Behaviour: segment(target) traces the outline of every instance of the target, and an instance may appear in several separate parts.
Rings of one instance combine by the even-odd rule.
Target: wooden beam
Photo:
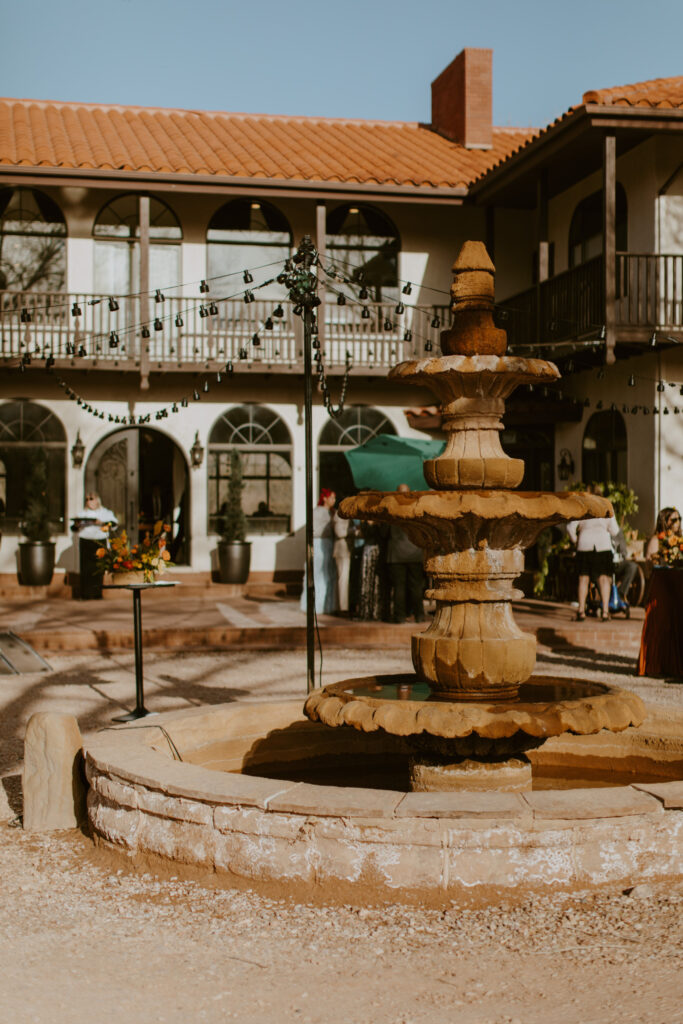
[[[316,246],[320,260],[324,266],[326,257],[326,207],[324,202],[318,201],[316,207]],[[318,293],[321,303],[316,312],[318,324],[319,338],[322,349],[324,351],[325,333],[325,317],[326,295],[325,275],[321,274],[319,278],[320,284]]]
[[[140,241],[139,246],[139,323],[144,324],[149,322],[149,291],[150,287],[149,264],[150,208],[150,200],[148,195],[142,195],[138,197]],[[140,388],[146,391],[149,387],[149,359],[145,339],[140,338]]]
[[[616,237],[615,227],[616,217],[616,136],[612,133],[606,133],[603,140],[603,252],[604,298],[606,341],[606,363],[610,364],[615,362],[614,348],[616,339]]]

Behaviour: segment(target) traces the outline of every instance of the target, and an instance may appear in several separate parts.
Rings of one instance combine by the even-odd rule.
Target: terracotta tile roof
[[[564,113],[543,129],[527,135],[516,148],[512,148],[497,161],[484,168],[474,180],[477,184],[483,181],[488,173],[501,167],[509,159],[529,147],[584,106],[588,105],[607,106],[623,106],[656,109],[683,109],[683,76],[656,79],[630,85],[598,90],[591,90],[583,94],[582,104],[571,107]]]
[[[683,76],[656,79],[634,84],[586,92],[583,96],[583,104],[614,105],[636,107],[666,108],[670,109],[683,108]]]
[[[533,129],[494,128],[491,150],[469,150],[439,135],[423,124],[413,123],[241,114],[10,99],[0,99],[0,165],[211,175],[243,178],[413,186],[419,188],[465,188],[474,178],[521,146]]]

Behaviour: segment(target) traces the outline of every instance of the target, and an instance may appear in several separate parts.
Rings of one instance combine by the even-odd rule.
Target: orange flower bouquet
[[[110,539],[105,546],[100,547],[96,553],[98,560],[98,570],[104,574],[110,573],[114,579],[133,573],[143,574],[144,582],[153,582],[156,575],[161,573],[169,566],[173,565],[166,544],[165,534],[171,528],[160,519],[154,524],[153,533],[147,532],[143,540],[139,543],[131,546],[125,529]]]
[[[661,565],[672,566],[683,568],[683,535],[675,533],[672,531],[663,531],[657,534],[658,540],[657,564]]]

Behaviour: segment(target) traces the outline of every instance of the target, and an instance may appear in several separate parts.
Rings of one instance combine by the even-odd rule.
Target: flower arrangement
[[[658,548],[656,562],[660,565],[675,566],[683,568],[683,535],[668,530],[657,533],[658,543]]]
[[[155,575],[164,571],[166,567],[173,565],[166,544],[165,533],[171,528],[160,519],[154,525],[152,535],[148,532],[140,543],[131,546],[125,529],[110,539],[106,545],[99,548],[96,553],[98,560],[98,570],[103,573],[109,573],[116,577],[117,575],[140,572],[144,574],[144,582],[153,582]]]

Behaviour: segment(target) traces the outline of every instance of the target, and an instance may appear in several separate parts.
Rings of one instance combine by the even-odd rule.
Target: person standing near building
[[[597,580],[602,608],[602,622],[610,620],[609,605],[613,569],[612,539],[618,535],[619,527],[615,517],[605,517],[573,521],[568,524],[567,533],[570,539],[576,546],[576,567],[578,575],[578,609],[576,617],[579,622],[585,620],[585,609],[590,579]]]
[[[336,493],[324,487],[321,491],[317,507],[313,511],[313,559],[315,598],[315,609],[318,614],[333,614],[337,609],[337,576],[333,552],[334,544],[333,512],[336,499]],[[307,594],[306,575],[304,570],[304,583],[300,603],[301,610],[305,611],[307,604]]]
[[[407,614],[414,616],[415,622],[425,621],[424,606],[424,596],[425,580],[423,566],[423,551],[410,540],[402,527],[392,524],[388,529],[386,559],[392,590],[392,602],[393,608],[392,621],[399,623],[406,621]],[[410,493],[409,484],[403,483],[397,487],[397,493]]]
[[[114,513],[103,506],[97,492],[89,491],[85,497],[85,505],[74,517],[72,529],[78,534],[80,586],[80,600],[102,599],[102,574],[98,571],[96,552],[108,535],[105,527],[117,524],[118,520]]]

